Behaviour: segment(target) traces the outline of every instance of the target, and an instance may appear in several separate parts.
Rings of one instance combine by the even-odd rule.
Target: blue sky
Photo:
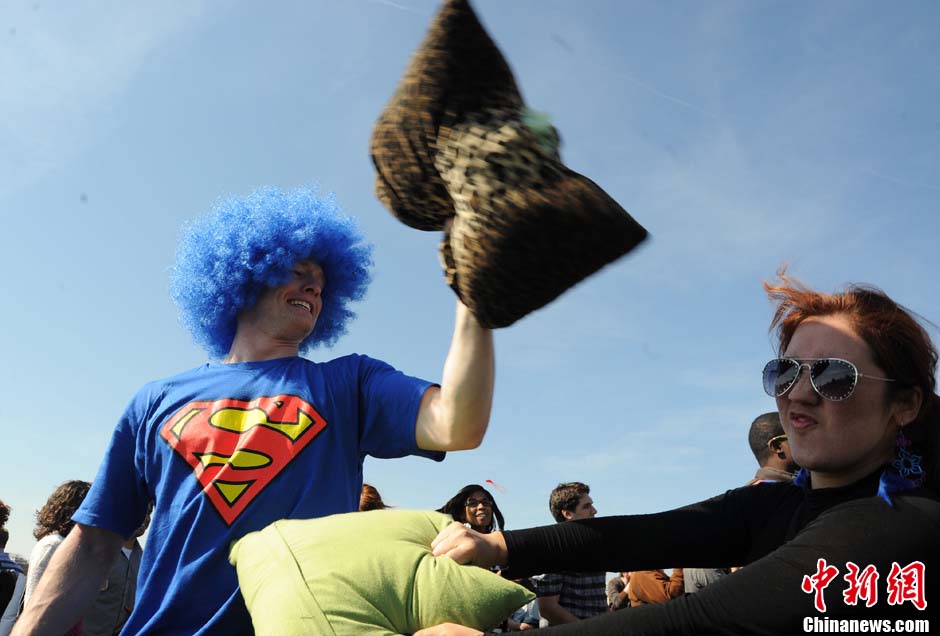
[[[507,490],[495,494],[511,528],[548,523],[547,495],[558,481],[586,481],[601,514],[650,512],[688,503],[744,483],[757,467],[745,442],[750,419],[774,406],[761,390],[758,373],[774,350],[767,329],[772,310],[759,285],[785,261],[796,277],[827,291],[852,281],[873,283],[922,316],[940,323],[936,246],[940,231],[940,59],[936,44],[940,7],[934,2],[647,2],[540,0],[477,0],[474,5],[514,70],[529,105],[550,114],[562,135],[566,163],[599,183],[652,232],[650,242],[497,336],[497,390],[490,430],[480,450],[452,454],[441,465],[418,459],[366,462],[365,474],[389,502],[402,507],[437,508],[464,484],[492,479]],[[47,2],[9,0],[0,14],[0,209],[4,228],[0,385],[0,497],[12,506],[10,551],[29,553],[34,512],[59,482],[93,478],[117,417],[140,384],[202,363],[205,357],[180,327],[166,289],[179,227],[224,194],[244,194],[259,186],[319,183],[357,217],[376,246],[376,279],[348,336],[313,359],[365,352],[416,375],[438,380],[452,329],[454,299],[437,266],[437,235],[401,226],[373,197],[369,133],[437,6],[429,0],[348,0],[341,2]]]

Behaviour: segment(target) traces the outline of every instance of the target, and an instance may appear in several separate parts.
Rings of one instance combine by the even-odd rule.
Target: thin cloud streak
[[[621,72],[616,73],[617,76],[625,79],[643,88],[657,96],[694,111],[707,117],[714,119],[719,119],[718,116],[698,106],[680,98],[660,90],[650,84],[640,80],[631,74]]]
[[[426,16],[426,14],[416,9],[393,2],[390,0],[368,0],[370,3],[382,5],[386,6],[417,15]]]
[[[929,189],[935,191],[940,191],[940,186],[936,186],[928,184],[905,179],[870,170],[862,170],[861,173],[879,178],[900,185],[913,188],[920,188]]]

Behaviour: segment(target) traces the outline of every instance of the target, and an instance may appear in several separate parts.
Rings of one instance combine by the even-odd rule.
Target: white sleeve
[[[30,597],[42,575],[47,567],[52,556],[64,539],[61,535],[56,534],[52,535],[48,535],[39,541],[33,549],[30,556],[25,593],[25,602],[28,603]]]

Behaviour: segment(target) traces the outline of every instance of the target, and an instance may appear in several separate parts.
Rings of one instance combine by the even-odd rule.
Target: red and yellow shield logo
[[[230,399],[190,402],[177,411],[162,428],[161,435],[178,454],[191,466],[203,490],[227,525],[231,525],[248,505],[327,425],[325,419],[305,400],[293,395],[280,395],[272,397],[262,397],[249,401]]]

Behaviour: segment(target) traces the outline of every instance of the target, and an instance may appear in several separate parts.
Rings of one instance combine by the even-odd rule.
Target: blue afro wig
[[[362,300],[371,280],[372,250],[353,219],[344,215],[332,195],[322,198],[315,189],[299,188],[285,192],[273,187],[264,187],[245,197],[220,200],[209,213],[184,227],[172,273],[171,294],[179,308],[181,321],[192,333],[195,341],[217,359],[226,355],[234,339],[237,316],[242,309],[252,306],[263,289],[286,282],[295,263],[313,259],[323,268],[327,283],[322,292],[322,309],[313,331],[300,345],[301,353],[319,344],[331,345],[346,332],[348,321],[356,316],[348,307],[350,301]]]

